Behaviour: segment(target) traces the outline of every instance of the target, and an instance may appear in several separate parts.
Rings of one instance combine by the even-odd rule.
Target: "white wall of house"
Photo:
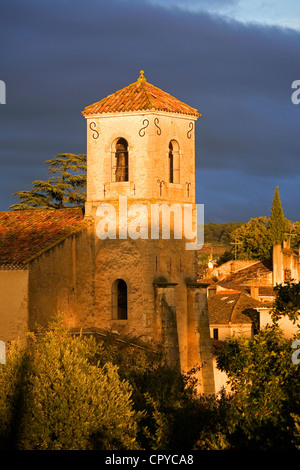
[[[293,335],[299,332],[299,329],[296,324],[292,324],[294,323],[286,317],[284,317],[278,321],[278,324],[283,331],[284,335],[284,337],[288,339],[293,337]],[[259,313],[260,317],[260,329],[264,328],[268,325],[273,325],[271,317],[270,311],[269,307],[265,309],[260,309]],[[299,315],[299,322],[300,320],[300,313]]]
[[[210,335],[212,339],[217,339],[223,341],[232,336],[244,336],[250,339],[254,338],[253,337],[253,328],[251,324],[210,324]],[[215,338],[214,333],[215,328],[218,330],[218,338]]]

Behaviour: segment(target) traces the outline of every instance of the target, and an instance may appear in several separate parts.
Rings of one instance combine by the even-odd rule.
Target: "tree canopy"
[[[278,326],[274,325],[263,329],[251,340],[244,337],[232,337],[225,342],[224,347],[219,353],[217,361],[219,369],[227,374],[233,394],[228,419],[228,426],[223,430],[229,448],[250,448],[265,450],[271,449],[276,450],[299,448],[300,441],[298,432],[299,422],[300,402],[299,398],[300,392],[299,367],[292,362],[292,339],[286,339]]]
[[[84,338],[70,335],[69,331],[59,320],[55,320],[47,330],[40,330],[38,335],[31,334],[28,345],[25,349],[14,345],[6,364],[0,368],[0,445],[8,441],[8,445],[23,450],[55,450],[128,449],[138,448],[136,437],[137,416],[132,406],[131,396],[132,390],[128,382],[120,379],[117,366],[108,361],[102,365],[98,365],[97,358],[99,347],[94,338]]]
[[[181,374],[179,369],[168,365],[159,351],[134,346],[132,342],[117,342],[111,333],[101,340],[81,334],[74,335],[57,320],[47,328],[30,335],[25,348],[13,343],[9,345],[6,364],[0,364],[0,449],[39,450],[100,450],[168,450],[172,451],[239,449],[300,449],[300,386],[298,365],[292,362],[291,340],[286,340],[277,326],[270,327],[259,332],[253,340],[242,337],[234,337],[227,340],[217,353],[218,367],[227,374],[231,388],[230,394],[223,391],[217,396],[196,395],[194,373]]]
[[[249,222],[238,227],[230,233],[231,242],[237,244],[237,254],[239,259],[270,259],[272,255],[272,248],[274,244],[282,242],[285,237],[296,235],[293,244],[300,240],[299,223],[297,222],[293,225],[291,221],[285,218],[280,199],[278,187],[276,187],[274,194],[270,217],[268,218],[264,216],[250,219]],[[232,259],[234,255],[234,249],[230,249]]]
[[[281,285],[276,285],[274,288],[276,295],[273,307],[271,312],[274,323],[276,323],[281,317],[286,316],[294,323],[299,322],[300,300],[300,282],[297,283],[293,282],[287,282]]]
[[[67,153],[57,155],[52,159],[44,161],[48,166],[48,174],[51,175],[46,181],[40,180],[33,181],[33,188],[30,190],[24,190],[13,193],[18,197],[20,202],[10,206],[10,209],[15,210],[42,209],[59,209],[74,206],[83,206],[86,199],[86,155],[78,155]]]

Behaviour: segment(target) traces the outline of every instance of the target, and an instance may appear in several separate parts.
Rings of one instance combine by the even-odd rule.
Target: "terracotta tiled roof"
[[[210,324],[227,324],[230,322],[234,324],[250,324],[258,321],[258,315],[257,308],[261,307],[261,303],[258,301],[242,293],[226,293],[224,294],[221,292],[208,298],[208,302],[209,320]]]
[[[167,93],[147,82],[143,71],[140,71],[141,75],[137,81],[97,102],[86,107],[82,113],[85,116],[106,113],[116,113],[134,111],[141,111],[152,110],[183,114],[195,116],[200,116],[197,109],[193,108]]]
[[[272,268],[269,262],[265,261],[257,261],[257,262],[248,267],[242,268],[226,277],[219,282],[220,285],[229,286],[240,285],[238,286],[246,285],[250,285],[254,283],[267,284],[271,282]]]
[[[274,296],[275,298],[275,294],[273,286],[259,286],[259,295],[264,296],[270,296],[268,297]]]
[[[52,247],[72,234],[86,227],[91,222],[84,220],[81,208],[73,208],[71,209],[49,210],[32,210],[0,212],[0,266],[9,268],[15,266],[20,267],[35,258],[48,249]]]

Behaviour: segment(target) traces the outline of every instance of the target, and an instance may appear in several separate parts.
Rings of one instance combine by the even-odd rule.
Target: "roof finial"
[[[146,80],[145,76],[144,75],[144,70],[140,70],[140,76],[138,80],[141,82],[145,82]]]

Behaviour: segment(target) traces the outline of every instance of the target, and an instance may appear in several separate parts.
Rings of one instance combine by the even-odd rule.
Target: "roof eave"
[[[133,110],[117,112],[111,112],[91,113],[87,113],[84,111],[80,112],[85,118],[110,117],[124,116],[137,115],[154,114],[165,115],[171,117],[180,117],[185,118],[191,120],[196,120],[203,115],[199,113],[188,114],[188,113],[170,111],[155,109],[142,109],[140,110]]]

